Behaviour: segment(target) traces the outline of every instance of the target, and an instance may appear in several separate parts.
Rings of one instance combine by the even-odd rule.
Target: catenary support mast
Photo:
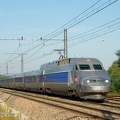
[[[64,29],[64,58],[68,58],[68,50],[67,43],[68,45],[67,41],[68,43],[67,34],[67,29]]]

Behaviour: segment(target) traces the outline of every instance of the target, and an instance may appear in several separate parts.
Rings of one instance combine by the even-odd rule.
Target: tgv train
[[[110,86],[111,84],[109,76],[107,72],[103,67],[102,63],[97,59],[93,58],[68,58],[66,59],[58,60],[41,65],[40,70],[33,71],[29,72],[25,72],[24,74],[18,74],[13,76],[9,76],[8,78],[0,80],[0,86],[2,87],[18,89],[23,89],[32,91],[36,91],[50,93],[58,95],[72,96],[76,96],[80,98],[87,99],[103,100],[105,99],[107,94],[110,90]]]

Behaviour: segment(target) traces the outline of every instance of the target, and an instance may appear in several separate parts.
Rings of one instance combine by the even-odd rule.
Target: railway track
[[[86,102],[77,101],[73,101],[66,99],[56,97],[52,97],[44,95],[31,93],[27,93],[22,91],[16,91],[8,89],[1,89],[0,87],[0,92],[2,92],[16,96],[24,98],[38,102],[39,102],[50,105],[64,109],[71,111],[75,113],[80,113],[78,114],[83,115],[89,118],[100,119],[107,119],[111,120],[118,119],[120,118],[120,105],[112,104],[107,100],[103,103],[99,103],[86,101]]]
[[[120,104],[120,96],[118,97],[113,97],[106,99],[110,101],[111,100],[112,101],[116,101],[117,103],[117,100]]]

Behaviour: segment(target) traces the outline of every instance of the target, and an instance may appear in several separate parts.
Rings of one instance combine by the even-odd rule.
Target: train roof
[[[96,58],[70,58],[72,63],[74,62],[75,63],[79,61],[81,62],[84,61],[88,61],[101,62]]]
[[[41,70],[35,70],[31,71],[22,73],[24,74],[20,73],[9,76],[7,77],[10,78],[18,78],[22,77],[27,76],[39,75],[40,71]]]
[[[17,73],[19,74],[13,74],[15,75],[8,76],[8,78],[12,78],[21,77],[25,74]]]
[[[25,71],[24,76],[28,76],[39,75],[40,71],[41,70],[33,70],[35,71],[26,72]]]
[[[69,62],[69,64],[72,63],[80,62],[84,61],[88,61],[101,62],[96,58],[85,58],[81,57],[83,58],[69,58],[56,60],[48,63],[46,63],[40,66],[40,68],[44,68],[49,65],[56,64],[58,64],[58,62],[63,61]]]
[[[94,58],[85,58],[81,57],[83,58],[69,58],[56,60],[48,63],[46,63],[40,66],[40,69],[42,68],[46,68],[49,64],[50,66],[55,65],[60,65],[61,63],[65,63],[61,65],[70,64],[72,64],[85,61],[91,61],[99,63],[97,62],[101,63],[100,62],[98,59]],[[18,77],[16,78],[21,77],[28,76],[39,75],[40,74],[40,70],[35,70],[34,71],[24,72],[22,75],[21,73],[10,76],[7,78],[15,78]]]

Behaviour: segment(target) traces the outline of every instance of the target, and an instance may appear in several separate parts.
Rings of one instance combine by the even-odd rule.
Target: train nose
[[[99,71],[101,72],[97,71],[92,71],[90,72],[82,72],[81,75],[82,80],[82,84],[90,86],[95,86],[102,85],[102,86],[106,85],[110,85],[110,79],[108,73],[105,71]]]
[[[99,79],[97,78],[91,79],[91,78],[83,80],[83,87],[84,91],[89,92],[109,92],[110,88],[110,80],[105,78],[99,77]]]
[[[108,79],[88,79],[83,82],[86,82],[88,84],[97,83],[101,84],[105,84],[109,83],[110,80]]]

